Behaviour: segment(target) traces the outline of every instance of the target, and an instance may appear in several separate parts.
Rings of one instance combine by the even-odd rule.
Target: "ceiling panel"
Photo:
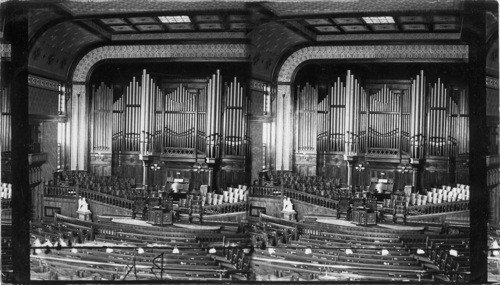
[[[137,25],[136,28],[140,31],[162,31],[164,30],[162,26],[163,25]]]
[[[304,19],[305,22],[310,25],[331,25],[331,22],[327,19]]]
[[[220,16],[216,15],[199,15],[194,17],[194,20],[198,22],[211,22],[220,21],[222,20]]]
[[[200,30],[218,30],[223,29],[223,27],[221,23],[201,23],[197,25]]]
[[[369,31],[367,27],[362,25],[351,25],[347,26],[341,26],[342,29],[346,32],[367,32]]]
[[[358,24],[362,24],[362,21],[358,18],[350,17],[348,18],[332,18],[332,19],[336,24],[341,25]]]
[[[239,22],[247,21],[248,20],[248,16],[244,15],[229,15],[228,17],[228,21]]]
[[[428,29],[426,25],[422,24],[405,24],[401,26],[403,31],[427,31]]]
[[[133,24],[144,24],[157,23],[156,19],[152,17],[132,17],[127,19]]]
[[[318,26],[314,27],[318,32],[327,33],[339,33],[340,31],[340,29],[334,26]]]
[[[105,19],[100,19],[101,22],[107,25],[120,25],[127,24],[124,19],[118,18],[109,18]]]
[[[136,30],[131,26],[127,25],[122,25],[120,26],[110,26],[111,29],[117,32],[132,32]]]
[[[451,23],[449,24],[435,24],[433,28],[435,32],[436,31],[451,31],[458,30],[458,25],[456,24]]]
[[[426,22],[426,20],[424,16],[402,16],[398,18],[401,23],[421,23]]]
[[[437,23],[444,23],[453,22],[457,21],[457,17],[452,15],[436,15],[434,16],[433,17],[433,21]]]
[[[188,23],[178,23],[174,24],[169,24],[167,25],[170,30],[192,30],[194,29],[192,25]]]
[[[246,29],[250,27],[250,24],[246,23],[231,23],[230,22],[229,27],[231,30],[235,30]]]
[[[371,25],[370,27],[371,27],[373,31],[381,31],[385,32],[390,31],[398,31],[398,29],[396,25],[388,24],[379,24],[375,25]]]

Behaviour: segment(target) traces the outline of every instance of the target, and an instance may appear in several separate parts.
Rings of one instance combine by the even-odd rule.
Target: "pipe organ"
[[[140,80],[133,78],[124,89],[123,94],[114,93],[112,88],[103,83],[93,91],[92,111],[93,137],[93,152],[99,152],[101,161],[91,159],[91,165],[104,162],[109,166],[113,165],[113,173],[134,178],[140,182],[143,174],[142,168],[147,168],[150,163],[173,161],[190,171],[201,169],[194,167],[195,163],[202,164],[206,158],[207,163],[216,163],[220,159],[236,159],[242,165],[241,169],[245,170],[244,163],[249,151],[249,139],[247,135],[247,97],[242,83],[236,78],[229,82],[224,82],[219,70],[203,83],[194,80],[198,83],[166,83],[162,81],[157,82],[144,70]],[[102,158],[102,152],[112,151],[113,159]],[[229,184],[231,179],[225,179]],[[161,183],[165,180],[160,178]]]
[[[359,162],[366,161],[373,162],[373,167],[385,168],[394,172],[403,164],[415,164],[417,168],[421,160],[426,162],[424,168],[417,171],[433,172],[432,184],[447,183],[451,181],[442,181],[449,176],[438,174],[442,171],[447,173],[456,167],[452,165],[460,157],[465,160],[468,153],[468,101],[466,88],[462,86],[448,86],[439,77],[432,83],[428,83],[424,71],[420,71],[414,78],[409,80],[375,81],[363,84],[348,70],[344,78],[338,77],[329,88],[326,95],[318,94],[318,89],[308,84],[297,86],[296,101],[295,168],[300,170],[307,164],[302,158],[307,152],[310,157],[318,158],[318,165],[324,164],[322,169],[329,169],[325,164],[334,162],[337,168],[342,165],[337,162],[350,157]],[[298,171],[310,175],[317,175],[309,171]]]
[[[11,151],[11,116],[10,93],[8,89],[2,89],[1,99],[0,104],[1,102],[0,109],[1,114],[0,121],[0,126],[3,134],[0,138],[1,138],[0,145],[0,152],[7,152]]]

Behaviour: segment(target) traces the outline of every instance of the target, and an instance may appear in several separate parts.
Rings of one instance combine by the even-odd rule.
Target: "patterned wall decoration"
[[[463,0],[423,0],[419,1],[409,0],[332,0],[330,1],[281,1],[263,3],[263,5],[274,13],[279,16],[292,16],[318,14],[348,13],[371,12],[377,12],[386,13],[396,11],[426,11],[433,10],[437,11],[444,10],[458,10],[463,7]]]
[[[1,43],[0,46],[0,57],[4,57],[9,58],[11,57],[11,44],[3,43]]]
[[[249,82],[249,88],[252,90],[264,92],[265,90],[266,82],[254,79],[251,79]]]
[[[58,115],[58,102],[59,94],[58,92],[42,88],[32,86],[28,86],[28,99],[29,101],[28,106],[28,110],[29,114],[40,115]]]
[[[315,39],[319,42],[334,41],[348,41],[387,40],[393,41],[396,40],[406,41],[409,40],[460,40],[462,34],[458,33],[388,33],[382,34],[378,33],[366,34],[355,34],[352,33],[348,34],[335,34],[317,35]]]
[[[175,33],[145,33],[137,34],[139,33],[129,34],[113,34],[111,37],[113,41],[119,41],[128,40],[132,41],[143,40],[180,40],[187,39],[206,40],[210,40],[231,39],[246,39],[246,34],[243,32],[202,32],[200,33],[196,32],[188,33],[179,32]]]
[[[59,123],[53,122],[44,122],[42,128],[42,152],[47,153],[47,158],[46,162],[42,166],[42,178],[45,181],[52,180],[53,174],[57,169],[57,133],[58,129],[57,124]]]
[[[278,61],[281,57],[280,55],[291,47],[307,41],[306,39],[291,31],[282,25],[275,22],[271,22],[259,26],[252,31],[249,35],[254,48],[252,51],[251,63],[252,61],[252,73],[255,77],[263,79],[270,79],[273,71]]]
[[[293,73],[300,64],[306,61],[316,59],[380,59],[389,60],[393,59],[402,60],[439,60],[462,61],[467,62],[468,58],[468,45],[375,45],[368,46],[312,46],[303,48],[295,52],[290,56],[286,60],[281,67],[278,78],[278,82],[291,82]]]
[[[40,88],[47,89],[55,91],[59,91],[59,82],[54,80],[47,79],[39,76],[33,75],[28,75],[28,85],[31,86]]]
[[[175,1],[153,0],[146,1],[140,0],[129,0],[125,1],[121,0],[91,1],[84,0],[86,1],[65,1],[60,3],[59,5],[74,15],[85,15],[108,14],[133,13],[146,12],[166,12],[170,13],[190,11],[200,11],[204,12],[209,11],[223,11],[228,10],[232,11],[239,10],[244,10],[246,3],[242,1],[212,1],[208,2],[186,1]]]
[[[176,58],[180,59],[184,58],[195,59],[197,58],[204,59],[208,58],[213,59],[223,59],[230,58],[247,59],[248,55],[248,49],[246,44],[189,44],[185,45],[135,45],[105,46],[96,48],[85,55],[78,63],[74,72],[73,77],[73,82],[85,82],[90,68],[99,61],[106,59],[129,58]]]
[[[45,32],[36,42],[30,51],[28,59],[28,65],[30,72],[42,74],[50,76],[56,79],[65,80],[67,72],[71,62],[76,54],[85,47],[99,41],[99,37],[86,30],[74,23],[68,21],[56,25]]]
[[[497,78],[487,76],[486,79],[486,87],[488,88],[497,89],[498,91],[499,87],[499,79]]]

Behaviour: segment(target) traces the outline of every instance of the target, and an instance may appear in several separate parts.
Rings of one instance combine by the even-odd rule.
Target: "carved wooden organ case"
[[[140,182],[145,175],[147,184],[164,185],[168,178],[184,178],[190,180],[193,187],[209,183],[211,172],[217,169],[219,183],[231,185],[245,183],[245,172],[249,151],[249,138],[247,134],[247,98],[243,84],[235,78],[228,82],[224,82],[219,70],[208,79],[172,80],[164,80],[157,82],[144,70],[140,80],[133,78],[122,92],[113,91],[112,87],[102,83],[98,86],[92,86],[91,119],[91,150],[90,161],[91,171],[100,175],[116,175],[136,178]],[[151,169],[155,163],[159,168]]]
[[[411,184],[412,174],[405,177],[398,176],[398,167],[405,164],[418,173],[423,187],[452,183],[467,183],[468,172],[469,132],[467,87],[447,84],[439,78],[429,84],[423,70],[413,78],[408,80],[382,80],[362,82],[348,70],[345,77],[339,77],[332,81],[325,94],[318,94],[319,87],[306,84],[296,88],[295,115],[294,170],[304,175],[321,175],[327,177],[341,178],[344,184],[347,180],[347,162],[355,165],[360,163],[369,165],[365,174],[353,172],[353,176],[360,175],[362,185],[369,185],[369,177],[380,177],[380,172],[384,172],[387,178],[402,179],[402,185]]]

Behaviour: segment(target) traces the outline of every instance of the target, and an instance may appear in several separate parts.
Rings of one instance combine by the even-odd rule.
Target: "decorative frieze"
[[[305,61],[323,59],[373,59],[396,60],[441,60],[439,61],[447,60],[454,61],[461,60],[465,62],[468,60],[468,53],[469,49],[468,45],[369,45],[367,46],[312,46],[303,48],[298,50],[288,57],[282,66],[278,78],[278,82],[291,82],[293,73],[299,65]]]
[[[54,80],[48,79],[34,75],[28,75],[28,85],[31,86],[55,91],[59,92],[59,82]]]
[[[121,59],[144,58],[184,58],[188,59],[199,58],[221,59],[236,58],[248,58],[249,50],[246,44],[189,44],[185,45],[135,45],[105,46],[96,48],[87,53],[78,63],[73,75],[73,81],[81,82],[85,82],[87,75],[92,67],[99,61],[107,59]]]
[[[495,89],[499,89],[499,79],[497,78],[487,76],[486,79],[486,87],[489,88]]]

